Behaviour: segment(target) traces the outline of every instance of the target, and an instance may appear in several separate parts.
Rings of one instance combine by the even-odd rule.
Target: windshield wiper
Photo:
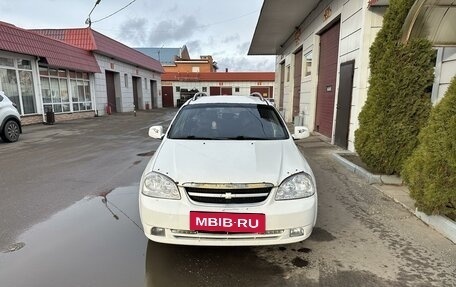
[[[235,140],[265,140],[265,138],[254,137],[244,136],[238,136],[234,137],[230,137],[226,139]]]
[[[200,140],[217,140],[217,138],[203,137],[198,137],[192,135],[181,137],[174,137],[170,139],[183,139]]]

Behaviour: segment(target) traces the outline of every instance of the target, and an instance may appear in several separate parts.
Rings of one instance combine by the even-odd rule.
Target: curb
[[[338,161],[352,172],[362,177],[366,180],[368,184],[383,184],[380,175],[374,175],[368,171],[361,167],[360,167],[339,155],[344,153],[334,153],[333,155],[336,159]]]
[[[364,178],[368,184],[374,185],[374,187],[393,200],[401,205],[406,209],[417,217],[426,224],[456,244],[456,222],[453,221],[444,216],[434,215],[427,215],[417,209],[412,207],[398,199],[398,197],[382,188],[382,185],[392,186],[396,186],[398,187],[402,185],[402,181],[398,176],[375,175],[351,162],[341,156],[342,153],[333,153],[334,158],[350,171]],[[403,195],[407,193],[402,191]]]

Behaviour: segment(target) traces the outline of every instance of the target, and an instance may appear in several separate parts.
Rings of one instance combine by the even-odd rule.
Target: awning
[[[402,41],[405,42],[412,38],[426,38],[432,42],[436,46],[456,46],[456,0],[417,0],[410,11],[403,26],[403,32]]]
[[[294,34],[296,30],[313,10],[321,1],[317,0],[264,0],[262,8],[253,37],[248,54],[249,55],[276,55],[286,43]]]

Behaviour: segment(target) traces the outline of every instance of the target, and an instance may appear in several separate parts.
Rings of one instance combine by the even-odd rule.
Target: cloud
[[[194,40],[186,43],[186,45],[188,49],[190,54],[191,54],[191,58],[199,58],[199,57],[201,54],[202,42],[199,40]]]
[[[230,72],[238,71],[239,72],[255,71],[272,72],[275,70],[274,57],[266,57],[246,56],[240,57],[223,57],[216,59],[219,67],[220,71],[224,71],[227,67]]]
[[[225,44],[227,44],[233,42],[238,42],[240,40],[240,36],[239,34],[235,34],[224,38],[221,42]]]
[[[245,42],[236,46],[237,52],[242,55],[247,55],[249,47],[250,47],[250,42]]]
[[[202,30],[203,29],[199,24],[195,16],[185,16],[178,20],[174,19],[168,20],[164,20],[155,25],[149,32],[149,36],[148,41],[150,45],[155,46],[159,46],[165,43],[169,42],[180,41],[190,38],[194,33]]]
[[[120,30],[119,37],[123,40],[128,42],[135,46],[140,46],[146,43],[147,27],[146,28],[147,23],[147,18],[136,18],[134,19],[129,19],[120,26]]]

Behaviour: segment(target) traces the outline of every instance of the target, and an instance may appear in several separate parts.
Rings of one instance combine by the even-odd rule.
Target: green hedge
[[[426,92],[433,82],[434,78],[433,72],[435,55],[430,42],[424,39],[414,39],[405,44],[400,43],[401,29],[408,12],[414,1],[410,0],[391,0],[390,5],[384,17],[384,23],[376,38],[370,50],[370,65],[371,73],[367,99],[359,116],[359,128],[355,133],[355,148],[361,159],[371,168],[379,172],[389,174],[400,174],[404,162],[411,154],[418,142],[417,137],[420,130],[427,121],[431,107],[430,94]]]
[[[416,206],[421,210],[427,213],[447,215],[455,219],[456,215],[456,78],[454,78],[445,96],[438,105],[435,106],[431,112],[429,121],[420,133],[419,138],[420,143],[418,147],[404,165],[403,176],[411,191],[411,195],[416,201]]]

